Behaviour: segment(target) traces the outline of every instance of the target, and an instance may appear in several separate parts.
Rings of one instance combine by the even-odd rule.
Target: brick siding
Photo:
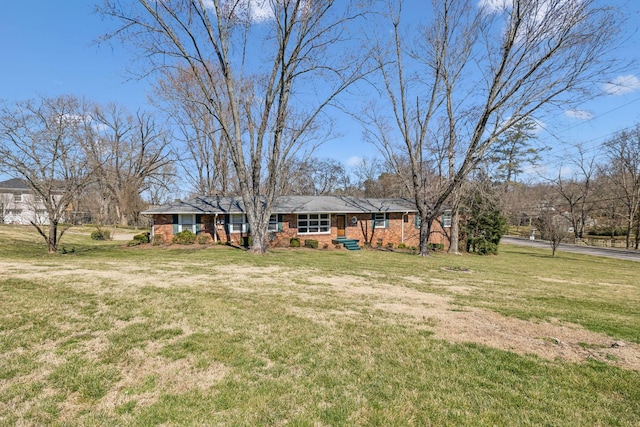
[[[380,228],[373,228],[372,214],[368,213],[345,214],[345,237],[358,240],[362,246],[368,241],[374,246],[391,244],[395,247],[402,243],[409,247],[419,247],[419,230],[415,225],[415,213],[406,214],[398,213],[388,213],[388,227]],[[269,247],[290,247],[290,238],[299,237],[302,246],[307,239],[317,240],[320,248],[326,245],[330,247],[338,235],[338,216],[344,214],[331,214],[331,233],[323,234],[297,234],[297,214],[283,214],[282,219],[282,231],[268,233]],[[214,224],[216,217],[212,215],[201,215],[201,234],[205,233],[211,236],[211,243],[215,240],[235,244],[240,244],[242,238],[247,236],[247,233],[227,233],[227,226],[224,222],[225,215],[218,215],[218,224]],[[161,235],[165,242],[170,242],[173,236],[173,215],[154,215],[153,235],[157,236]],[[448,239],[439,221],[435,221],[431,229],[430,243],[443,244],[446,250],[448,246]],[[354,225],[353,221],[354,216],[357,220]]]

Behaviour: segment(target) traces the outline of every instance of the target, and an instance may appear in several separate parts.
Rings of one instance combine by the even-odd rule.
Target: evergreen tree
[[[505,233],[507,228],[507,220],[500,210],[497,197],[490,181],[488,180],[482,180],[478,185],[478,191],[473,191],[466,200],[466,204],[468,209],[468,216],[465,229],[466,237],[466,248],[467,252],[475,252],[484,255],[497,254],[500,240]]]
[[[540,160],[540,153],[547,147],[536,147],[531,144],[536,138],[535,132],[536,124],[532,119],[527,119],[517,123],[503,134],[489,158],[492,164],[496,164],[494,180],[495,179],[504,183],[504,190],[508,191],[512,183],[516,181],[518,175],[524,171],[524,166],[528,164],[534,164]]]

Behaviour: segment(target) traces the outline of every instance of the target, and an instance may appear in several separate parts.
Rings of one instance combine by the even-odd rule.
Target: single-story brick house
[[[276,198],[269,224],[269,247],[289,246],[291,238],[298,237],[303,245],[306,239],[317,240],[320,246],[344,240],[357,240],[361,244],[369,242],[374,246],[391,244],[394,248],[402,242],[407,246],[419,247],[419,222],[415,205],[408,199],[377,199],[342,196],[281,196]],[[199,235],[205,234],[210,236],[211,242],[227,242],[239,244],[250,234],[241,197],[198,197],[161,206],[141,212],[152,217],[152,237],[170,241],[175,234],[184,230],[189,230]],[[448,245],[444,229],[450,226],[450,215],[443,215],[442,221],[432,226],[430,243]]]

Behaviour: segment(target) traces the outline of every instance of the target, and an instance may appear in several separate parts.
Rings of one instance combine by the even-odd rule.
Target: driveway
[[[119,233],[117,232],[113,234],[113,240],[120,241],[125,241],[132,240],[133,238],[133,236],[137,233],[123,233],[125,232]]]
[[[568,244],[560,244],[557,250],[559,251],[577,253],[598,256],[635,261],[640,261],[640,251],[612,248],[607,248]],[[500,241],[504,243],[516,245],[543,248],[547,248],[551,253],[551,245],[546,241],[538,240],[532,241],[528,239],[509,236],[504,236]]]

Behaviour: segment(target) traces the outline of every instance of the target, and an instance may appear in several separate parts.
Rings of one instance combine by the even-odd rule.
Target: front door
[[[344,215],[338,215],[336,216],[337,224],[337,237],[345,237],[346,235],[346,216]]]

